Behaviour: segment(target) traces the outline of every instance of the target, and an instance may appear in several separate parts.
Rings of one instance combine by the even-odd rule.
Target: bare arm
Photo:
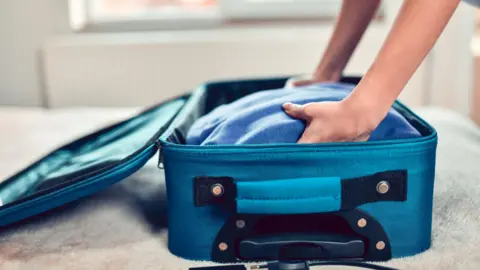
[[[399,95],[433,46],[443,31],[461,0],[405,0],[391,31],[377,57],[355,90],[348,99],[357,104],[362,104],[363,108],[370,112],[376,125],[381,121],[395,100]]]
[[[311,103],[304,106],[296,106],[292,104],[284,104],[285,112],[295,118],[302,119],[307,122],[307,127],[298,143],[308,143],[342,141],[363,141],[368,139],[372,131],[379,125],[414,73],[440,36],[457,7],[460,0],[404,0],[403,5],[389,34],[374,62],[353,92],[345,100],[338,102],[327,102]],[[341,63],[345,62],[342,57],[336,56],[342,59]],[[337,67],[343,65],[333,65]]]
[[[366,30],[374,16],[380,4],[381,0],[343,0],[341,11],[336,22],[332,36],[320,62],[317,67],[313,75],[313,80],[328,81],[337,81],[341,76],[343,71]]]
[[[286,85],[301,86],[317,82],[338,81],[340,78],[344,69],[378,9],[381,0],[343,0],[341,10],[335,24],[333,33],[325,50],[321,59],[310,78],[301,79],[293,78]]]

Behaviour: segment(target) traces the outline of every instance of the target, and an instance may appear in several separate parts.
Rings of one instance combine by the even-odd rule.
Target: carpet
[[[0,269],[31,269],[46,270],[67,269],[71,270],[84,269],[155,269],[178,270],[211,263],[189,261],[178,258],[169,253],[167,246],[166,197],[163,172],[156,167],[154,158],[144,168],[124,181],[96,194],[0,230]],[[466,118],[447,110],[436,108],[423,108],[416,111],[434,126],[439,134],[433,220],[433,237],[432,248],[417,256],[393,260],[384,264],[402,269],[477,269],[480,262],[480,130]],[[114,121],[128,116],[138,110],[132,109],[79,108],[50,110],[19,108],[0,108],[0,180],[5,178],[59,145]],[[335,266],[331,267],[318,267],[318,269],[355,269]]]

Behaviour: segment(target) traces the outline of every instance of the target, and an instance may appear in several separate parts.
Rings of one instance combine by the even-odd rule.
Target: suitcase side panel
[[[194,207],[193,179],[198,176],[231,176],[237,181],[255,181],[294,178],[319,177],[336,177],[349,178],[372,174],[382,171],[404,169],[408,170],[407,197],[406,202],[379,202],[364,205],[360,207],[377,219],[383,226],[391,242],[393,256],[398,257],[412,255],[423,251],[430,246],[431,223],[436,146],[437,140],[435,136],[428,140],[395,147],[381,146],[341,148],[309,148],[292,146],[287,148],[252,152],[247,149],[239,149],[235,151],[221,152],[190,150],[164,145],[163,152],[168,194],[169,214],[169,249],[178,256],[191,259],[210,260],[212,245],[218,232],[225,222],[232,214],[217,206]]]

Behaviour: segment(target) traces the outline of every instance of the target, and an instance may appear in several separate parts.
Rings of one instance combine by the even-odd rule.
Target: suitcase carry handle
[[[237,213],[248,214],[295,214],[318,213],[337,211],[341,209],[341,179],[338,177],[320,177],[318,178],[305,178],[278,180],[247,182],[238,182],[236,186],[237,190],[236,205],[236,209]]]
[[[286,260],[387,260],[391,258],[390,241],[381,224],[372,216],[357,207],[363,204],[390,201],[406,201],[407,191],[407,170],[392,170],[354,178],[326,177],[297,178],[274,180],[236,181],[231,177],[196,177],[194,182],[195,190],[195,203],[197,207],[217,207],[226,211],[233,212],[216,235],[211,255],[214,260],[220,262],[233,262],[239,259],[245,261]]]
[[[195,178],[194,186],[195,206],[222,205],[239,214],[300,214],[323,213],[354,209],[362,204],[384,201],[405,201],[407,194],[407,170],[390,170],[356,178],[322,177],[299,178],[259,181],[236,181],[231,177],[213,177],[203,176]]]

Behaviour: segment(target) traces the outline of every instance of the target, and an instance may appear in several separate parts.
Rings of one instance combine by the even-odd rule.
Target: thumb
[[[297,119],[303,120],[307,120],[307,117],[304,112],[304,106],[302,105],[294,104],[290,103],[286,103],[282,105],[286,113],[290,116]]]

